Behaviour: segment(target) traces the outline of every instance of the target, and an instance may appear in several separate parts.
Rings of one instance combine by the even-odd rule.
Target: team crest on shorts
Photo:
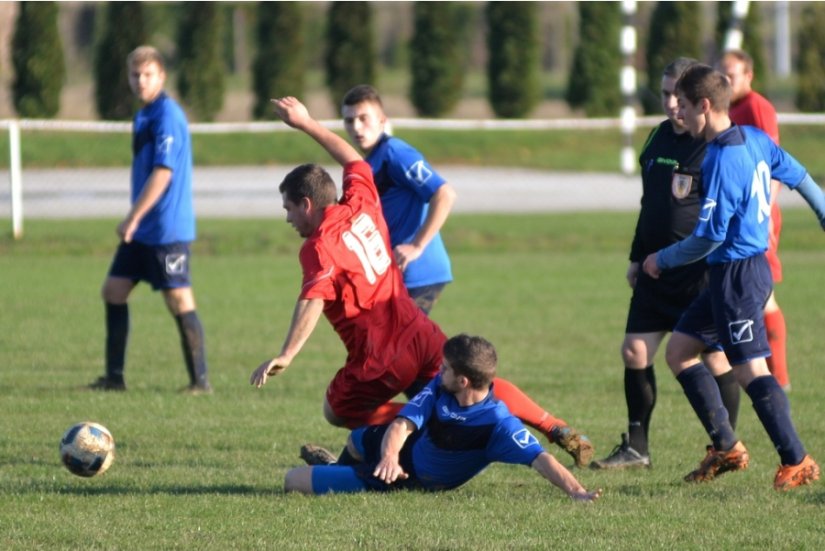
[[[737,320],[729,323],[729,329],[731,341],[732,344],[739,344],[753,341],[754,337],[752,327],[754,323],[753,320]]]
[[[687,197],[691,191],[693,180],[693,176],[689,174],[678,172],[674,170],[672,177],[672,193],[675,198],[679,199],[683,199]]]
[[[186,273],[186,267],[187,255],[182,253],[176,253],[174,254],[167,254],[165,258],[165,268],[168,275],[180,275]]]

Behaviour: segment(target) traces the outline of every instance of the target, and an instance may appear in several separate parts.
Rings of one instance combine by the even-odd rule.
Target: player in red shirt
[[[388,231],[370,167],[349,143],[313,119],[303,104],[292,96],[273,100],[276,112],[287,124],[304,132],[317,141],[344,169],[342,199],[336,202],[335,182],[322,167],[312,164],[301,165],[289,173],[279,187],[288,221],[305,240],[299,254],[303,275],[302,287],[284,343],[278,356],[262,363],[252,374],[250,382],[259,388],[272,376],[282,373],[291,363],[313,331],[322,313],[326,316],[348,351],[345,365],[336,373],[327,390],[324,403],[324,416],[331,424],[350,428],[391,422],[404,403],[391,401],[401,393],[412,396],[438,374],[442,361],[442,350],[446,338],[440,327],[422,312],[408,294],[400,271],[392,257]],[[588,439],[538,406],[513,384],[497,378],[495,384],[495,396],[506,404],[514,415],[539,430],[573,456],[579,466],[589,465],[594,450]]]
[[[746,52],[739,50],[729,50],[724,53],[720,62],[720,71],[726,75],[731,83],[732,93],[729,117],[735,124],[755,126],[770,136],[775,143],[779,144],[779,131],[776,112],[770,101],[752,89],[753,71],[753,60]],[[775,293],[771,293],[764,311],[765,322],[771,353],[767,360],[769,369],[786,393],[790,388],[790,382],[787,370],[786,353],[786,325],[784,315],[775,298]],[[771,185],[771,212],[769,230],[769,245],[766,255],[771,271],[774,283],[782,282],[782,267],[778,254],[778,248],[782,222],[781,212],[777,199],[781,185],[775,179]]]

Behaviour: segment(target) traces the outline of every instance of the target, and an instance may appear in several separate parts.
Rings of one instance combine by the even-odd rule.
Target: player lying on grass
[[[298,467],[285,474],[285,490],[317,495],[333,492],[385,491],[394,489],[449,490],[461,486],[493,462],[529,465],[536,471],[575,500],[594,501],[601,496],[603,490],[587,491],[572,474],[541,446],[534,436],[492,394],[497,365],[497,354],[492,344],[482,338],[462,334],[446,340],[440,374],[407,404],[390,424],[362,427],[351,432],[344,453],[336,465]]]
[[[404,403],[391,401],[402,392],[411,398],[439,373],[445,336],[439,326],[425,315],[407,293],[399,267],[393,260],[388,232],[371,168],[348,142],[313,119],[303,104],[293,97],[272,100],[277,114],[289,125],[303,131],[318,142],[344,169],[342,199],[336,202],[336,186],[329,174],[320,166],[312,164],[301,165],[289,173],[279,187],[287,220],[305,240],[299,253],[303,282],[290,325],[279,355],[264,362],[251,374],[250,383],[259,388],[272,376],[282,373],[291,363],[313,331],[323,312],[347,349],[346,361],[328,386],[324,403],[324,416],[331,424],[350,428],[391,422]],[[589,464],[594,451],[588,439],[537,405],[514,385],[497,379],[495,394],[519,419],[539,430],[573,456],[580,467]],[[334,459],[327,455],[320,459],[325,462]]]

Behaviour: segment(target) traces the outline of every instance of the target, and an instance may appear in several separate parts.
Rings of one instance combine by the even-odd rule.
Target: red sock
[[[345,424],[347,428],[353,429],[368,425],[373,425],[386,424],[392,422],[405,404],[398,402],[387,402],[377,407],[373,412],[369,413],[362,418],[352,418],[347,420]]]
[[[567,422],[553,416],[542,408],[531,399],[520,389],[512,383],[503,379],[496,377],[493,382],[494,396],[506,404],[511,413],[526,424],[542,432],[551,441],[550,431],[556,426],[566,426]]]
[[[769,370],[773,374],[780,386],[785,387],[790,384],[787,370],[786,355],[786,325],[784,316],[781,310],[779,309],[765,313],[764,319],[766,328],[767,335],[772,355],[767,358],[767,362]]]

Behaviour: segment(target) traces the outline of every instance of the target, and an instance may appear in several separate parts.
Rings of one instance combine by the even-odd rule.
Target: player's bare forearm
[[[400,465],[399,460],[401,450],[408,437],[415,429],[415,425],[407,419],[401,418],[396,418],[388,427],[382,440],[381,449],[381,459],[374,470],[373,475],[389,485],[399,479],[405,479],[409,476]]]
[[[145,185],[141,193],[135,201],[126,217],[120,224],[117,231],[120,237],[127,243],[131,241],[132,237],[140,222],[146,214],[157,202],[169,186],[172,176],[172,172],[169,168],[163,167],[155,167],[149,176]]]
[[[272,100],[276,113],[285,123],[294,128],[301,130],[311,137],[325,149],[333,158],[337,162],[343,166],[351,162],[362,160],[362,156],[343,138],[322,125],[310,115],[306,107],[296,98],[290,96]]]
[[[456,193],[453,187],[449,183],[444,183],[433,195],[430,199],[428,213],[413,242],[422,249],[426,247],[433,238],[441,229],[449,216],[456,199]]]
[[[279,356],[266,361],[259,365],[250,378],[250,384],[255,385],[258,389],[265,384],[270,376],[276,376],[286,370],[314,330],[323,311],[324,303],[322,299],[302,299],[297,301],[293,314],[292,321]]]
[[[599,498],[602,493],[601,489],[589,492],[584,488],[571,472],[560,463],[553,456],[546,452],[542,452],[533,462],[531,466],[548,481],[562,490],[572,499],[584,501],[593,501]]]
[[[398,245],[393,249],[396,262],[402,271],[406,270],[407,266],[419,258],[427,246],[444,225],[452,209],[456,196],[455,189],[445,182],[430,199],[428,212],[427,216],[416,234],[410,243],[403,243]]]
[[[290,361],[297,355],[314,330],[323,312],[324,302],[322,299],[299,299],[296,303],[289,329],[280,353],[280,357],[288,359]]]

